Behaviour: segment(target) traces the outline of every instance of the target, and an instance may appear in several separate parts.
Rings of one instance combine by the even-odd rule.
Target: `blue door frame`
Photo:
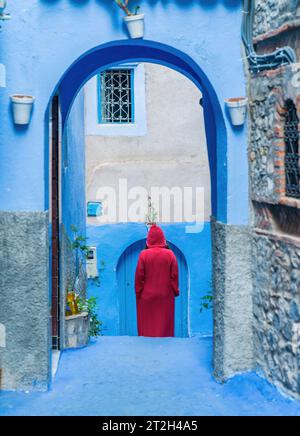
[[[120,335],[133,336],[137,336],[137,326],[136,299],[134,289],[134,284],[135,272],[140,252],[145,248],[146,240],[140,240],[127,248],[120,258],[117,269],[118,294],[120,325]],[[179,278],[180,296],[176,298],[175,309],[175,337],[188,337],[188,289],[189,285],[187,264],[183,253],[173,244],[169,243],[170,247],[176,256],[178,261],[179,271]]]

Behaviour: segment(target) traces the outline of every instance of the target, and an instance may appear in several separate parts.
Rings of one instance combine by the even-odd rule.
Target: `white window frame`
[[[133,105],[134,121],[130,123],[100,123],[98,110],[99,106],[98,77],[96,74],[85,86],[85,114],[86,134],[96,136],[144,136],[147,132],[146,107],[145,76],[145,71],[144,64],[131,64],[123,64],[108,69],[132,69],[134,74],[133,95]]]

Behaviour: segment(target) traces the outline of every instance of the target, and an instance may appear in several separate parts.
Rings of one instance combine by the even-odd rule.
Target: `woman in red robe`
[[[177,260],[174,254],[167,246],[164,234],[160,227],[153,225],[150,229],[147,239],[147,249],[143,250],[139,257],[135,278],[135,287],[137,304],[138,336],[155,337],[174,337],[175,297],[179,296],[178,281],[178,265]]]

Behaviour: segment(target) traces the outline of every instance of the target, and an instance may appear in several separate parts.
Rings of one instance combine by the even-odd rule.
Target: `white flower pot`
[[[245,97],[240,97],[238,98],[230,98],[225,100],[225,103],[229,111],[231,119],[232,124],[235,126],[242,126],[245,122],[247,110],[248,99]]]
[[[133,15],[124,17],[124,22],[126,23],[130,37],[134,39],[139,38],[143,38],[144,36],[144,14],[136,14],[138,15]]]
[[[25,125],[29,124],[30,121],[33,104],[35,100],[35,97],[31,96],[23,95],[13,95],[9,98],[11,98],[13,113],[14,123],[20,125]]]
[[[7,3],[6,0],[0,0],[0,14],[1,14],[3,13],[5,8],[6,8]]]

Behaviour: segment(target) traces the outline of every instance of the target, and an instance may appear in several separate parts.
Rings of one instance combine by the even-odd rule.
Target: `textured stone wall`
[[[286,112],[285,107],[286,101],[290,99],[294,101],[300,116],[300,64],[279,69],[275,71],[265,72],[250,78],[250,111],[251,125],[249,159],[250,163],[250,195],[253,200],[275,204],[279,203],[284,205],[295,206],[295,202],[285,196],[285,169],[284,165],[285,151],[285,141],[284,136],[285,116]]]
[[[268,200],[272,202],[276,202],[276,196],[274,190],[274,154],[272,145],[275,138],[274,130],[275,114],[275,107],[277,95],[271,92],[277,85],[281,86],[281,76],[270,81],[267,76],[259,76],[251,80],[250,93],[250,111],[251,123],[250,154],[250,168],[251,194],[252,198],[257,198],[257,200]]]
[[[49,274],[48,217],[47,213],[0,212],[0,321],[4,335],[0,349],[1,389],[46,390],[50,377],[50,331]]]
[[[275,29],[281,26],[286,23],[300,19],[300,0],[251,0],[255,2],[255,8],[254,31],[254,36],[260,35]]]
[[[255,360],[257,365],[271,381],[290,395],[300,399],[300,381],[299,377],[300,347],[300,201],[287,196],[285,163],[286,143],[285,133],[286,117],[286,101],[292,100],[300,117],[300,64],[288,66],[251,76],[249,86],[250,118],[251,124],[249,151],[250,181],[250,195],[253,207],[253,231],[252,249],[254,329],[254,340]],[[299,33],[297,21],[300,17],[300,1],[256,0],[255,35],[271,32],[262,43],[258,44],[258,52],[269,52],[278,47],[289,45],[299,50]],[[285,32],[280,33],[279,27],[286,23]],[[287,25],[293,21],[294,30]]]
[[[254,314],[255,318],[254,329],[255,359],[270,380],[286,391],[300,398],[300,239],[288,242],[277,236],[258,234],[254,237],[253,251],[254,265]]]
[[[214,221],[212,223],[214,272],[213,277],[214,301],[214,373],[217,379],[223,381],[239,372],[250,370],[254,368],[253,349],[253,318],[252,295],[251,264],[251,239],[248,227],[232,226]]]

